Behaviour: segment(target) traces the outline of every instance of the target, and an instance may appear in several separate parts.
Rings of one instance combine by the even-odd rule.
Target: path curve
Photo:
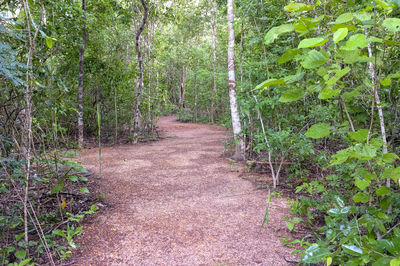
[[[76,256],[76,265],[287,265],[283,257],[289,258],[291,250],[282,246],[278,233],[286,227],[282,219],[289,212],[285,199],[273,199],[270,208],[271,221],[269,226],[261,228],[266,202],[266,191],[256,189],[251,182],[243,179],[228,160],[222,157],[223,143],[229,133],[219,126],[177,123],[173,116],[161,118],[159,126],[167,137],[161,141],[145,144],[108,147],[103,149],[103,178],[100,186],[113,207],[97,214],[91,223],[85,226],[84,232],[79,241],[82,245]],[[83,151],[81,158],[85,167],[97,172],[97,149]]]

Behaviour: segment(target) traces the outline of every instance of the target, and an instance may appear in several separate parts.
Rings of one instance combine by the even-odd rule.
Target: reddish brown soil
[[[166,138],[160,141],[145,144],[110,147],[103,149],[103,177],[100,181],[101,188],[112,207],[99,212],[89,225],[87,224],[80,239],[82,246],[74,255],[74,265],[288,265],[284,258],[290,258],[291,250],[282,246],[280,236],[285,230],[285,224],[281,219],[288,214],[288,203],[282,198],[273,199],[270,208],[270,224],[262,228],[261,225],[265,211],[267,190],[259,190],[250,182],[240,177],[236,167],[241,168],[222,156],[223,146],[222,141],[228,137],[227,131],[217,126],[177,123],[174,117],[165,117],[158,123]],[[83,151],[81,158],[85,166],[98,173],[97,149]]]

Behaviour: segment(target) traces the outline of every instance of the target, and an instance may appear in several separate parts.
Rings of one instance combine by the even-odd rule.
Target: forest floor
[[[285,259],[294,259],[290,254],[292,250],[282,245],[279,238],[287,235],[286,225],[282,218],[289,215],[288,202],[282,198],[274,198],[270,205],[270,223],[261,228],[266,205],[268,191],[257,189],[255,184],[241,177],[242,166],[233,162],[222,156],[224,146],[223,142],[228,136],[228,131],[218,126],[199,124],[185,124],[177,122],[175,117],[162,117],[158,125],[164,138],[160,141],[134,145],[123,145],[103,148],[102,152],[103,168],[100,188],[109,207],[102,210],[89,219],[79,240],[81,248],[73,254],[72,264],[77,265],[263,265],[288,265]],[[82,152],[80,159],[85,167],[98,174],[97,149],[89,149]]]

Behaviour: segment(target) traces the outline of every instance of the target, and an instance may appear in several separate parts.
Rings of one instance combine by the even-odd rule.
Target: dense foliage
[[[141,84],[135,37],[141,24],[145,11],[142,1],[107,0],[87,0],[86,10],[81,0],[52,1],[0,0],[0,260],[2,264],[13,263],[22,264],[64,259],[76,245],[72,238],[80,232],[79,220],[96,210],[94,203],[100,195],[91,195],[87,186],[88,174],[66,149],[78,148],[77,134],[79,75],[83,74],[83,113],[85,145],[132,142],[136,133],[140,140],[156,139],[156,125],[158,116],[175,113],[184,122],[211,122],[230,127],[227,66],[228,35],[226,1],[144,1],[148,8],[148,17],[138,41],[143,59],[143,79]],[[300,226],[313,232],[312,236],[284,242],[297,245],[302,259],[305,263],[400,265],[399,127],[400,45],[400,2],[396,0],[321,0],[315,1],[235,0],[235,52],[237,95],[248,163],[264,163],[271,175],[274,188],[284,187],[296,194],[292,202],[293,218],[289,218],[288,227],[293,232]],[[80,72],[80,54],[84,52],[84,71]],[[68,202],[79,203],[87,197],[91,198],[86,204],[74,205]],[[84,30],[88,32],[86,45],[82,46]],[[135,117],[139,118],[138,128],[134,126]],[[135,112],[139,98],[139,113]]]

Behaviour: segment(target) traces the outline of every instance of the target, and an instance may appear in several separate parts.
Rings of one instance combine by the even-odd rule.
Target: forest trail
[[[218,126],[195,124],[185,124],[177,122],[175,117],[162,117],[158,125],[166,138],[159,141],[145,144],[108,147],[103,149],[103,178],[100,185],[112,207],[98,213],[85,228],[79,242],[83,245],[75,255],[74,265],[288,265],[284,258],[290,258],[290,250],[281,244],[279,234],[285,231],[286,225],[281,219],[288,214],[288,204],[284,199],[274,198],[270,206],[270,224],[262,228],[261,224],[264,214],[267,194],[266,190],[259,190],[250,182],[240,177],[240,173],[231,167],[232,163],[221,155],[223,148],[223,141],[228,135],[227,131]],[[98,172],[97,149],[83,151],[80,159],[88,169]]]

